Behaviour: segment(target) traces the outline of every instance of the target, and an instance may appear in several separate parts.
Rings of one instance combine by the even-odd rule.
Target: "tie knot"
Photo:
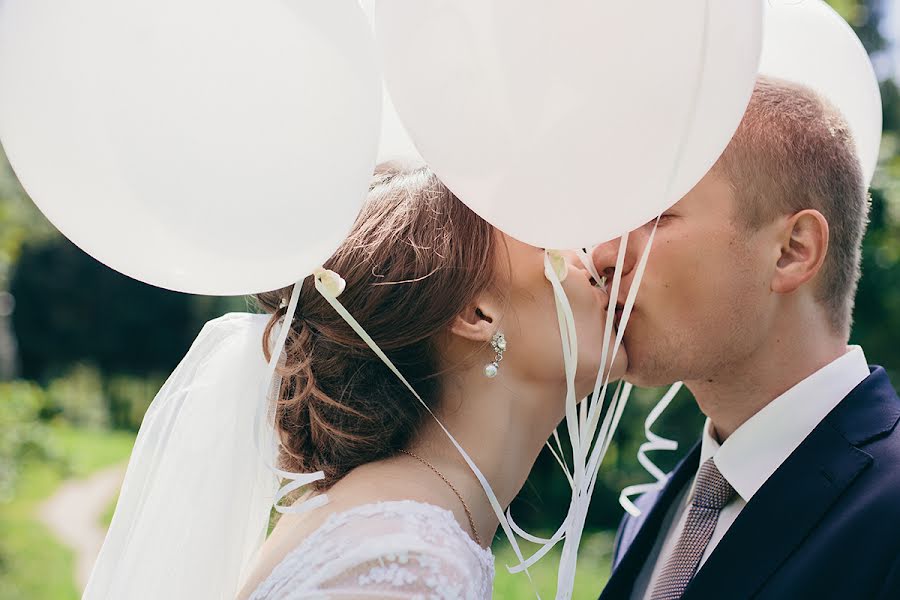
[[[692,504],[698,507],[720,510],[727,504],[735,494],[735,490],[722,475],[711,457],[700,468],[697,476]]]

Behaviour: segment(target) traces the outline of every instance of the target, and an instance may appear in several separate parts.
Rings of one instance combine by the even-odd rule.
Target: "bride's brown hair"
[[[388,163],[377,168],[366,201],[347,239],[324,266],[347,280],[340,300],[431,407],[439,395],[437,342],[456,316],[494,280],[496,238],[494,229],[456,198],[428,168],[407,169]],[[426,413],[423,407],[318,293],[310,276],[303,281],[296,315],[287,339],[276,423],[282,443],[280,462],[283,469],[302,472],[324,471],[326,478],[315,487],[325,490],[358,465],[395,454],[409,443]],[[268,359],[272,331],[286,312],[281,302],[291,295],[291,287],[257,295],[258,304],[272,315],[264,334],[263,347]]]

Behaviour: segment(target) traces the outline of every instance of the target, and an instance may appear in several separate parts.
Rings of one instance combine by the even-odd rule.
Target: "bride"
[[[313,598],[490,598],[494,566],[490,546],[499,523],[478,480],[438,424],[314,288],[310,277],[304,282],[279,371],[282,377],[276,424],[281,443],[280,467],[301,472],[324,471],[325,478],[315,484],[314,495],[327,491],[329,504],[300,515],[284,514],[264,544],[238,598],[258,600]],[[553,291],[544,274],[544,251],[505,236],[469,210],[425,167],[413,170],[385,164],[376,171],[368,199],[349,237],[325,265],[346,279],[341,301],[409,381],[483,472],[503,507],[508,506],[523,485],[543,445],[564,417],[566,386]],[[579,344],[576,390],[579,398],[588,395],[600,365],[607,296],[572,254],[563,284],[574,313]],[[259,304],[271,314],[263,345],[284,314],[287,289],[258,295]],[[621,351],[611,366],[613,379],[624,374],[626,359]]]
[[[411,169],[389,164],[377,168],[367,200],[350,234],[322,270],[295,286],[257,296],[267,315],[233,313],[207,323],[147,410],[133,449],[112,521],[83,596],[85,600],[156,599],[288,600],[314,598],[490,598],[493,578],[492,542],[500,515],[521,489],[542,447],[578,398],[588,395],[601,368],[607,297],[574,255],[550,254],[507,237],[470,211],[426,168]],[[567,295],[565,338],[574,330],[579,352],[564,359],[557,298]],[[607,368],[612,378],[622,377],[627,361],[621,351]],[[266,530],[273,502],[282,516],[266,540]],[[284,501],[285,494],[305,485],[306,495]],[[297,244],[303,244],[303,228],[316,226],[308,221],[297,225]],[[293,480],[278,491],[280,477]]]

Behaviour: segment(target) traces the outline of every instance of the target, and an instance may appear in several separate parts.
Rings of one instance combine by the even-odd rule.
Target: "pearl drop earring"
[[[484,375],[489,378],[493,378],[497,376],[499,369],[499,364],[503,358],[503,354],[506,349],[506,341],[503,333],[498,331],[492,338],[490,343],[495,353],[495,360],[484,367]]]

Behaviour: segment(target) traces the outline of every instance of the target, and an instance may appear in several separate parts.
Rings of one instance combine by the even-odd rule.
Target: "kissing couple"
[[[706,176],[659,219],[632,231],[623,257],[617,239],[592,249],[593,270],[574,253],[564,254],[562,284],[573,313],[578,343],[575,393],[581,399],[591,392],[598,369],[635,385],[657,386],[683,381],[707,418],[696,445],[660,485],[636,500],[640,516],[625,515],[616,538],[613,574],[598,597],[613,600],[834,598],[844,600],[900,597],[900,401],[882,367],[870,367],[861,347],[848,346],[869,197],[847,123],[833,107],[805,87],[761,77],[733,141]],[[266,315],[230,314],[207,324],[188,356],[196,368],[187,376],[182,365],[158,397],[187,399],[233,374],[202,360],[203,344],[251,349],[259,362],[277,361],[274,420],[279,469],[317,474],[316,479],[296,479],[304,509],[283,514],[262,545],[246,544],[248,569],[185,585],[205,557],[191,551],[191,527],[156,531],[176,572],[154,570],[160,549],[141,548],[148,560],[128,573],[117,571],[118,542],[143,526],[123,494],[84,598],[146,597],[147,582],[177,598],[236,597],[240,600],[491,598],[494,569],[491,543],[500,524],[491,499],[447,432],[467,451],[504,511],[520,491],[544,445],[565,417],[567,388],[553,289],[545,274],[545,251],[510,238],[470,211],[427,167],[409,168],[390,163],[378,166],[364,207],[347,239],[324,266],[339,277],[340,301],[420,396],[421,403],[320,292],[317,281],[256,296]],[[652,233],[655,238],[619,353],[603,352],[609,291],[590,273],[622,278],[616,303],[623,306]],[[235,467],[234,496],[197,498],[198,511],[234,501],[250,483]],[[231,443],[227,431],[214,430],[216,404],[208,403],[209,431],[195,432],[212,446]],[[138,481],[137,456],[163,450],[138,437],[126,481]],[[221,551],[226,552],[245,523],[221,523]],[[286,336],[283,354],[266,356],[279,332]],[[152,405],[144,424],[163,414]],[[285,320],[293,294],[297,312]],[[222,460],[214,450],[204,460]]]

